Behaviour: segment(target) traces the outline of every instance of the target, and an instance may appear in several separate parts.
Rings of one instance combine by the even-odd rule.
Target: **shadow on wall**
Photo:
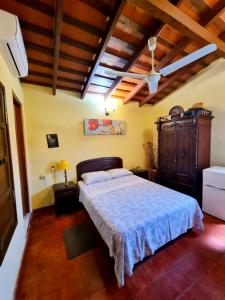
[[[143,133],[143,139],[145,146],[148,143],[152,143],[153,145],[153,149],[155,157],[155,162],[157,165],[157,144],[154,144],[153,134],[153,130],[151,129],[147,130],[144,130]],[[145,154],[145,160],[147,166],[148,164],[148,159],[146,155]]]
[[[44,171],[42,175],[41,173],[39,178],[40,182],[41,191],[33,195],[31,199],[32,207],[32,209],[35,209],[46,206],[53,205],[54,203],[53,184],[61,182],[64,182],[64,175],[63,171],[59,168],[59,162],[54,161],[50,161],[52,162],[49,162]]]
[[[54,204],[54,198],[53,191],[52,187],[48,187],[33,195],[31,201],[32,199],[32,209],[36,209],[42,207],[52,205]]]
[[[153,142],[153,133],[152,129],[148,129],[150,130],[144,130],[143,133],[143,142],[145,143],[149,142]]]

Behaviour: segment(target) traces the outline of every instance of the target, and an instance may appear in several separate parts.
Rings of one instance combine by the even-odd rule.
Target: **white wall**
[[[18,272],[20,265],[25,243],[27,222],[24,221],[23,215],[20,184],[19,173],[17,150],[14,117],[13,102],[12,91],[15,93],[19,100],[23,103],[23,93],[19,81],[11,76],[6,65],[5,64],[0,54],[0,81],[5,88],[5,95],[8,114],[9,130],[10,137],[11,153],[13,165],[13,175],[15,188],[16,204],[18,223],[15,231],[9,246],[7,253],[1,266],[0,267],[0,300],[8,300],[12,299],[13,295]]]

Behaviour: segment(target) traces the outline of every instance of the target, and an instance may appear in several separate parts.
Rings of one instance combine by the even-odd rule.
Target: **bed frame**
[[[77,172],[77,181],[82,180],[81,175],[84,173],[98,171],[105,171],[110,169],[121,168],[123,167],[123,163],[121,158],[117,157],[101,157],[103,158],[99,158],[87,160],[81,162],[77,164],[76,168]]]

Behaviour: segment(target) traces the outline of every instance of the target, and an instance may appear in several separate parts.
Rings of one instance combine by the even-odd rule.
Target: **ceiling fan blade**
[[[162,74],[160,75],[166,76],[187,65],[213,52],[217,49],[217,45],[215,44],[210,44],[208,45],[203,47],[184,57],[165,67],[159,70],[159,72]]]
[[[105,70],[105,74],[108,75],[112,75],[122,77],[129,77],[137,79],[144,79],[147,75],[133,73],[125,72],[118,71],[112,70]]]

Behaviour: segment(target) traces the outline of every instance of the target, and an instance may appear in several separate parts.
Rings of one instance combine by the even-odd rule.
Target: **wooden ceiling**
[[[0,8],[18,16],[21,26],[29,63],[29,76],[20,80],[28,83],[51,87],[54,95],[57,89],[64,89],[80,93],[82,100],[88,92],[121,98],[125,104],[131,101],[138,101],[140,105],[156,103],[219,57],[225,57],[225,0],[160,0],[38,0],[0,0]],[[150,54],[146,46],[150,36],[157,36],[157,47],[155,53],[155,65],[156,71],[168,64],[209,43],[216,43],[218,47],[217,51],[166,77],[161,78],[157,94],[150,95],[145,81],[128,78],[109,76],[103,72],[107,69],[135,72],[146,75],[151,69],[151,61]]]

